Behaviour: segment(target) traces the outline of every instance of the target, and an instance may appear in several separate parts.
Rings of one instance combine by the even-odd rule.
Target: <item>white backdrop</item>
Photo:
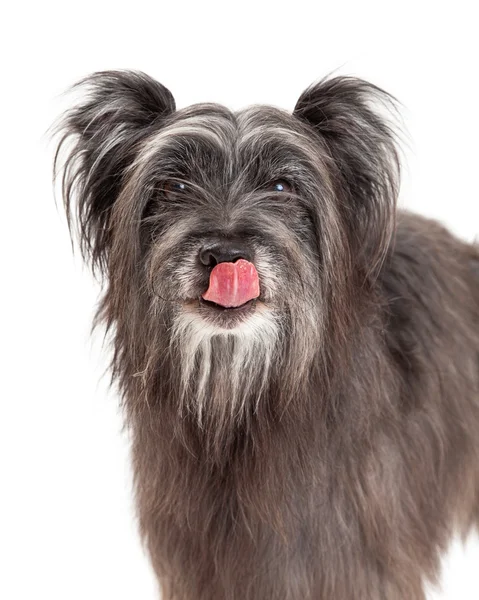
[[[0,380],[0,453],[2,490],[0,494],[0,597],[6,600],[46,599],[51,600],[153,600],[156,596],[155,584],[138,541],[133,516],[127,446],[114,393],[108,391],[108,377],[101,377],[107,363],[98,342],[89,340],[89,326],[98,290],[72,255],[64,218],[54,204],[51,186],[51,148],[44,133],[65,105],[59,95],[75,80],[93,71],[111,68],[143,69],[171,89],[180,107],[199,101],[219,101],[235,109],[250,103],[270,103],[290,109],[305,86],[333,70],[369,79],[394,94],[405,104],[404,115],[411,139],[401,201],[414,210],[438,218],[469,241],[479,234],[477,68],[479,48],[473,2],[304,2],[175,2],[91,2],[53,2],[46,0],[3,7],[1,49],[2,163],[1,258],[2,376]],[[430,598],[456,600],[479,599],[479,542],[473,537],[464,549],[456,543],[444,563],[443,590]]]

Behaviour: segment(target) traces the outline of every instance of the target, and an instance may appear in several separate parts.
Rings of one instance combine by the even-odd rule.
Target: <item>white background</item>
[[[72,254],[64,219],[54,204],[51,185],[51,147],[47,143],[46,130],[65,105],[59,95],[75,80],[93,71],[111,68],[134,68],[146,71],[171,89],[180,107],[199,101],[218,101],[235,108],[254,102],[272,103],[291,110],[301,91],[313,81],[334,70],[367,78],[396,95],[405,105],[404,115],[411,139],[407,153],[409,167],[404,175],[402,202],[417,211],[438,218],[469,241],[479,233],[478,170],[477,19],[473,12],[474,2],[316,2],[163,2],[131,2],[60,2],[12,3],[2,11],[0,102],[2,106],[1,156],[1,295],[0,459],[2,490],[0,494],[0,597],[5,600],[47,599],[52,600],[153,600],[156,596],[155,584],[137,538],[132,507],[127,445],[114,392],[108,392],[108,377],[101,377],[106,364],[99,342],[89,340],[89,326],[98,290]],[[444,591],[433,598],[475,600],[479,599],[479,544],[474,537],[464,551],[458,543],[445,562]]]

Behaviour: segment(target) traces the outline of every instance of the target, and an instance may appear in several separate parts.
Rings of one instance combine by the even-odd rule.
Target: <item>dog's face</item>
[[[152,294],[170,303],[178,318],[195,321],[198,327],[215,334],[251,331],[266,325],[270,327],[292,313],[296,304],[314,311],[321,302],[321,265],[332,253],[328,231],[321,232],[320,215],[337,230],[338,215],[329,199],[333,196],[326,166],[327,158],[318,140],[312,139],[312,133],[293,116],[271,108],[257,107],[235,114],[217,105],[198,105],[176,113],[166,121],[161,129],[143,144],[132,168],[131,189],[121,196],[118,209],[126,217],[128,212],[133,212],[142,249],[141,263],[145,266],[145,276]],[[237,306],[226,307],[202,298],[209,285],[211,271],[221,262],[236,262],[242,259],[253,264],[258,274],[260,295]]]
[[[64,140],[73,135],[76,143],[64,166],[64,192],[69,215],[75,194],[82,249],[108,277],[106,318],[134,339],[147,338],[148,349],[136,354],[151,367],[162,352],[177,346],[181,369],[182,396],[193,390],[198,405],[204,404],[220,381],[230,380],[228,395],[237,397],[231,405],[240,405],[254,388],[257,400],[268,383],[272,369],[294,372],[299,382],[321,346],[326,331],[339,327],[348,308],[348,288],[374,274],[383,257],[391,235],[397,187],[397,158],[390,129],[371,106],[371,99],[389,100],[383,92],[359,80],[340,78],[321,83],[303,93],[293,114],[270,107],[258,106],[234,113],[219,105],[203,104],[176,111],[172,96],[163,86],[139,73],[98,73],[85,81],[91,95],[68,114],[64,122]],[[245,288],[245,293],[231,292],[230,286]],[[141,372],[148,366],[139,364],[135,367]]]

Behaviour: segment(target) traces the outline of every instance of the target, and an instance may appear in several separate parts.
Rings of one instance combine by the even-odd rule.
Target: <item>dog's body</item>
[[[234,114],[217,105],[202,105],[175,112],[173,98],[163,86],[138,73],[100,73],[86,80],[92,94],[64,121],[65,137],[77,140],[64,169],[64,192],[69,215],[75,193],[82,248],[107,277],[106,292],[99,311],[99,320],[114,330],[113,372],[121,388],[133,442],[133,463],[141,528],[166,600],[423,600],[423,582],[436,576],[440,557],[455,530],[466,531],[479,520],[479,251],[459,241],[436,223],[396,210],[398,166],[393,134],[370,101],[389,101],[385,93],[357,79],[339,78],[317,84],[302,95],[293,115],[267,107],[256,107]],[[213,289],[213,273],[222,262],[234,263],[240,258],[257,269],[260,293],[243,304],[218,305],[204,299],[206,289]]]

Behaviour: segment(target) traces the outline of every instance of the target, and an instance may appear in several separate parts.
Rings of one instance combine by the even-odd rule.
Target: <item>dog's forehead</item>
[[[199,127],[208,127],[208,122],[212,125],[228,128],[233,125],[238,135],[244,134],[246,132],[259,126],[267,128],[281,126],[294,128],[296,121],[292,114],[282,109],[269,105],[252,105],[237,111],[233,111],[223,105],[212,103],[200,103],[178,110],[172,116],[172,124],[195,124]]]
[[[182,163],[186,166],[190,163],[197,167],[200,161],[205,170],[221,168],[229,171],[241,169],[246,165],[251,165],[255,157],[262,156],[285,158],[304,151],[304,132],[301,124],[291,113],[272,106],[264,105],[253,105],[234,113],[223,105],[202,103],[190,106],[174,113],[153,136],[148,139],[142,150],[139,161],[145,163],[149,160],[156,162],[166,158],[170,162]]]
[[[298,121],[292,114],[282,109],[268,105],[253,105],[239,111],[235,114],[238,124],[240,135],[247,135],[259,129],[265,132],[274,132],[282,129],[286,131],[295,132],[298,130]]]
[[[232,146],[241,149],[243,145],[247,146],[255,139],[270,139],[274,137],[290,137],[298,132],[298,121],[292,114],[278,108],[267,105],[253,105],[235,112],[222,105],[202,103],[193,105],[177,111],[159,134],[159,137],[171,140],[194,139],[200,144],[202,139],[208,144],[217,141],[222,147]]]

